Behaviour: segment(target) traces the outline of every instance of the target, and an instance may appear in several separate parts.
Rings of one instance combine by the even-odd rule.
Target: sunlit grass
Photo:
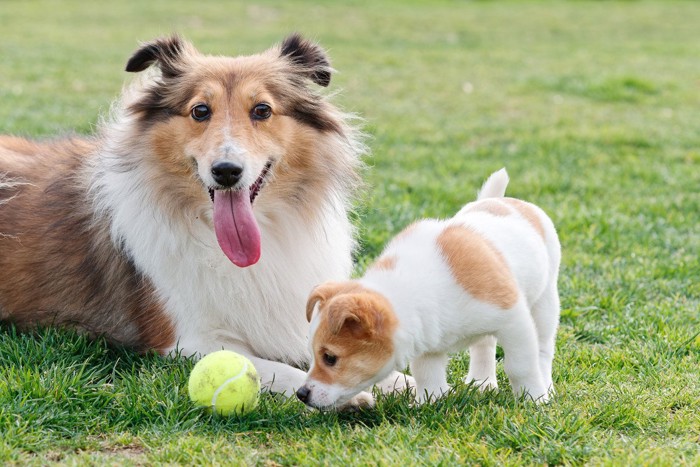
[[[4,1],[0,9],[0,132],[40,137],[73,132],[88,133],[130,76],[121,70],[138,42],[178,30],[205,52],[225,54],[251,53],[268,47],[294,30],[316,39],[329,49],[336,70],[330,90],[343,89],[334,101],[364,117],[373,155],[366,160],[368,188],[356,212],[361,244],[356,256],[359,274],[390,237],[419,216],[449,216],[472,198],[485,176],[505,165],[511,175],[509,194],[536,202],[553,217],[563,243],[562,316],[554,374],[558,395],[548,406],[516,404],[499,369],[501,391],[482,394],[460,383],[469,362],[466,353],[454,356],[448,377],[457,391],[433,405],[414,409],[405,395],[382,397],[374,410],[356,414],[326,414],[306,410],[301,404],[265,394],[258,410],[242,419],[213,417],[192,407],[185,396],[191,360],[141,356],[56,329],[23,336],[5,325],[0,333],[0,463],[232,464],[519,464],[694,465],[700,462],[700,317],[700,110],[700,9],[692,2],[269,2],[257,3],[161,1],[111,3],[42,0],[35,2]]]

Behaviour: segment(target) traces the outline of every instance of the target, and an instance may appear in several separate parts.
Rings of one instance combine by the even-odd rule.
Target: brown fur
[[[399,324],[390,303],[381,295],[353,282],[331,283],[322,285],[313,292],[309,300],[312,311],[314,305],[319,302],[320,320],[312,342],[314,357],[314,365],[310,373],[311,378],[327,384],[333,383],[349,387],[354,386],[374,375],[386,364],[387,358],[393,354],[393,334]],[[337,357],[337,363],[331,367],[324,363],[325,352]]]
[[[504,309],[510,308],[518,301],[518,290],[517,285],[502,255],[490,245],[488,241],[479,234],[468,228],[457,226],[447,227],[437,238],[437,243],[457,283],[475,298],[494,304]]]
[[[136,118],[135,123],[118,130],[126,132],[124,147],[118,148],[119,170],[128,171],[135,168],[147,172],[153,203],[159,203],[175,223],[191,223],[209,208],[209,195],[197,173],[197,165],[211,164],[206,155],[221,142],[222,129],[226,124],[235,140],[242,141],[257,154],[281,154],[260,196],[284,201],[284,209],[297,209],[302,216],[314,216],[331,186],[347,187],[348,194],[358,185],[357,162],[346,157],[328,157],[326,152],[316,150],[323,136],[326,146],[332,137],[345,141],[348,129],[340,113],[308,85],[308,81],[327,86],[331,69],[323,50],[294,34],[280,46],[254,56],[232,58],[203,56],[190,44],[175,36],[144,44],[129,60],[126,71],[139,72],[154,64],[161,72],[141,89],[124,98],[126,113]],[[141,350],[154,349],[161,351],[175,344],[177,337],[150,280],[137,270],[130,256],[110,239],[108,214],[96,215],[87,191],[92,181],[92,162],[101,155],[101,137],[39,143],[12,137],[0,137],[0,320],[13,322],[22,328],[38,325],[70,325]],[[272,106],[273,118],[258,121],[251,118],[251,108],[262,101]],[[189,117],[193,106],[202,103],[209,105],[213,116],[203,123]]]
[[[18,184],[0,193],[0,231],[0,319],[15,321],[22,329],[38,324],[62,325],[85,330],[94,335],[105,335],[112,340],[144,350],[152,348],[160,351],[174,343],[174,330],[154,296],[152,284],[137,272],[127,257],[119,253],[112,244],[103,225],[94,220],[86,194],[87,189],[80,175],[86,158],[95,145],[96,141],[75,139],[52,143],[34,143],[20,139],[2,137],[0,141],[0,161],[5,178]]]

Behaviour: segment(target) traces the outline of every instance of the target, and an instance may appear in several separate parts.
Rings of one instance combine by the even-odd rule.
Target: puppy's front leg
[[[402,392],[407,388],[411,390],[411,392],[415,394],[416,385],[416,381],[412,376],[396,371],[392,371],[389,376],[379,382],[375,385],[382,393],[387,394],[395,392]]]
[[[448,356],[444,353],[434,353],[432,354],[424,354],[414,359],[410,365],[411,370],[416,382],[416,402],[420,404],[427,402],[434,398],[439,398],[451,389],[446,380],[446,373],[448,361]]]
[[[497,388],[496,369],[496,337],[487,335],[474,342],[470,347],[470,360],[468,374],[465,379],[465,383],[469,383],[473,382],[478,386],[481,391]]]

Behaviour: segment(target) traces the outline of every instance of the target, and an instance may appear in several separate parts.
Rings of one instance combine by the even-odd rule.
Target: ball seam
[[[212,397],[211,404],[212,409],[216,410],[216,401],[219,395],[224,389],[228,384],[234,381],[244,375],[248,368],[248,362],[244,360],[244,367],[240,370],[238,374],[228,379],[221,384],[214,393]]]

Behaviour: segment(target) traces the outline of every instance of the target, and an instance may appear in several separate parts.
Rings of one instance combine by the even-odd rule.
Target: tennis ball
[[[196,363],[189,377],[188,390],[190,398],[197,406],[207,407],[221,415],[242,414],[249,412],[255,408],[258,402],[260,387],[260,381],[256,370],[252,363],[245,357],[234,352],[223,350],[208,354]]]

